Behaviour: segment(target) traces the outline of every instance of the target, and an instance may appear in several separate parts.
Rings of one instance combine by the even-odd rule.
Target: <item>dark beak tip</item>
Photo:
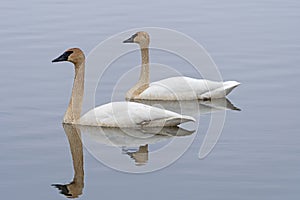
[[[74,52],[72,51],[67,51],[65,52],[60,56],[56,58],[53,60],[52,59],[52,63],[57,62],[69,61],[68,60],[69,55],[70,55]]]
[[[55,60],[54,58],[51,62],[53,63],[60,62],[63,61],[57,58]]]
[[[129,38],[125,40],[124,39],[123,43],[134,43],[134,39],[133,38]]]

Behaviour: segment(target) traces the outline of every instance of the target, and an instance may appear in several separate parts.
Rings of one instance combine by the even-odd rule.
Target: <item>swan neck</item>
[[[78,63],[74,64],[75,66],[75,75],[73,84],[72,93],[67,110],[64,117],[64,123],[72,124],[76,123],[76,121],[80,119],[81,113],[83,96],[84,92],[84,80],[85,68],[85,64],[83,61],[82,63]]]
[[[150,82],[149,65],[149,49],[147,48],[142,48],[141,50],[142,64],[140,78],[139,80],[140,84],[149,84]]]
[[[149,68],[149,49],[147,48],[141,48],[142,65],[141,68],[140,76],[138,81],[126,94],[126,99],[129,100],[137,98],[142,92],[148,88],[150,83]]]

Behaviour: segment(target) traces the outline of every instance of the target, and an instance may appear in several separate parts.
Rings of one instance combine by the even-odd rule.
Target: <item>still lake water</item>
[[[203,45],[217,64],[224,80],[236,80],[242,83],[228,98],[242,111],[227,111],[226,120],[221,137],[213,151],[203,160],[198,159],[199,148],[205,135],[200,129],[193,143],[183,156],[170,166],[156,172],[144,174],[131,174],[119,172],[107,167],[98,161],[83,148],[84,166],[84,188],[80,199],[184,199],[295,199],[300,196],[300,134],[298,125],[300,106],[299,96],[300,30],[299,26],[300,12],[300,2],[295,0],[279,1],[274,0],[250,1],[229,0],[197,1],[179,1],[165,2],[161,1],[131,2],[118,1],[100,2],[34,0],[26,1],[13,1],[3,0],[0,7],[0,56],[1,60],[0,95],[0,160],[0,185],[1,199],[66,199],[51,184],[65,184],[72,181],[74,173],[68,138],[61,123],[69,98],[73,75],[72,67],[67,64],[53,65],[50,61],[69,47],[79,46],[86,52],[91,51],[98,43],[119,32],[133,28],[149,26],[169,28],[185,33]],[[97,92],[97,105],[108,102],[116,79],[108,77]],[[171,56],[166,56],[163,60],[189,77],[194,72],[180,68],[180,62],[175,62]],[[139,52],[135,52],[123,65],[128,66],[135,66],[139,64]],[[209,123],[209,115],[201,117],[200,126]],[[159,63],[160,56],[154,53],[151,58]],[[134,165],[134,161],[127,155],[122,156]],[[82,157],[79,151],[76,158]],[[150,153],[148,163],[152,159]],[[72,143],[78,142],[75,138]],[[81,168],[76,171],[83,172]]]

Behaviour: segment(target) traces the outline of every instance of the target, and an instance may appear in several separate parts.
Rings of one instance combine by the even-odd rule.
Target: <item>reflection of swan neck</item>
[[[69,103],[69,105],[65,114],[63,122],[72,124],[73,123],[80,118],[81,110],[82,106],[82,102],[84,90],[84,82],[85,66],[85,62],[83,59],[83,62],[79,63],[75,63],[75,74],[73,86],[72,93]]]
[[[74,172],[74,177],[69,187],[70,192],[74,195],[78,195],[82,194],[82,190],[84,186],[84,178],[83,157],[83,148],[79,128],[77,128],[73,126],[68,127],[64,126],[65,131],[68,138],[69,143],[72,156]]]
[[[68,139],[69,140],[72,157],[74,170],[74,177],[73,182],[81,183],[83,184],[84,171],[83,166],[83,149],[81,139],[79,134],[77,133],[79,132],[74,132],[72,133],[67,133]],[[73,134],[72,136],[69,134]]]

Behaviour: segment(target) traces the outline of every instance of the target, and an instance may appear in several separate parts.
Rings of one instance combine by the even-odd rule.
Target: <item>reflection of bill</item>
[[[59,192],[69,198],[75,198],[80,197],[78,196],[82,194],[82,192],[84,185],[84,177],[83,156],[83,151],[81,138],[80,129],[78,129],[75,125],[63,124],[64,129],[69,141],[70,149],[72,156],[73,165],[74,173],[74,177],[72,181],[70,183],[66,184],[52,184],[52,186],[56,187],[56,188],[61,191]]]

